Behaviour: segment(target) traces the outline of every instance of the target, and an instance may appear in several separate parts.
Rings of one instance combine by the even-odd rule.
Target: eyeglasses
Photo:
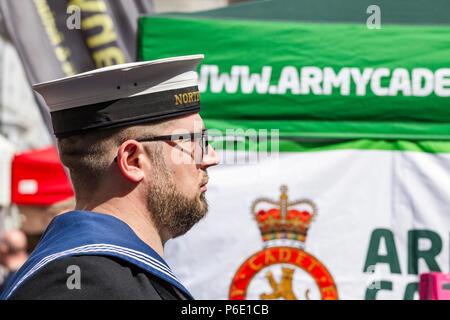
[[[139,138],[135,140],[139,142],[164,141],[168,141],[189,140],[197,140],[200,146],[203,155],[208,154],[209,141],[208,138],[208,133],[207,128],[201,132],[193,133],[180,134],[168,135],[149,137]]]
[[[148,137],[139,138],[134,140],[141,142],[165,141],[174,141],[185,140],[198,141],[200,147],[202,151],[202,160],[204,156],[208,154],[209,145],[208,134],[208,130],[206,129],[201,132],[180,134],[167,135]],[[113,160],[117,162],[117,157]]]

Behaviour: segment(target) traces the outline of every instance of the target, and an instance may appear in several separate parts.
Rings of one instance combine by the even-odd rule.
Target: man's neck
[[[138,201],[131,201],[131,199],[125,198],[114,198],[98,205],[92,205],[80,203],[77,203],[76,209],[79,210],[91,211],[111,215],[125,222],[136,234],[139,238],[153,249],[162,257],[164,253],[163,242],[154,224],[151,220],[151,213],[146,210],[145,206],[140,205]]]

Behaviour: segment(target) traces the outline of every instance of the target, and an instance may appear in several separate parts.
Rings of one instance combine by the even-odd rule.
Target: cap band
[[[171,118],[188,114],[200,112],[200,94],[197,86],[184,88],[135,96],[84,106],[51,112],[52,122],[56,137],[60,138],[87,132],[92,129],[104,129],[132,125],[155,120],[159,120]]]

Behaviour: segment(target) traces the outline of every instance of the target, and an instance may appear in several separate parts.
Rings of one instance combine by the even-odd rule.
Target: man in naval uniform
[[[69,170],[76,197],[76,210],[59,215],[52,220],[35,250],[1,295],[1,299],[192,299],[191,294],[178,280],[163,259],[164,242],[186,232],[207,213],[205,197],[208,167],[218,164],[219,160],[214,150],[208,143],[207,131],[199,114],[200,104],[196,70],[204,55],[192,55],[109,67],[37,85],[33,87],[45,100],[50,109],[61,160]]]

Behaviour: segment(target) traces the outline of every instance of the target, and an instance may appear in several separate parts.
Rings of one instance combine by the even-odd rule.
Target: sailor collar
[[[120,258],[169,283],[176,287],[192,299],[192,295],[180,282],[163,259],[149,246],[140,239],[126,223],[110,215],[85,211],[71,211],[55,217],[49,225],[37,246],[27,261],[17,273],[0,297],[0,299],[8,299],[21,285],[42,268],[52,261],[66,257],[84,255],[102,255]]]

